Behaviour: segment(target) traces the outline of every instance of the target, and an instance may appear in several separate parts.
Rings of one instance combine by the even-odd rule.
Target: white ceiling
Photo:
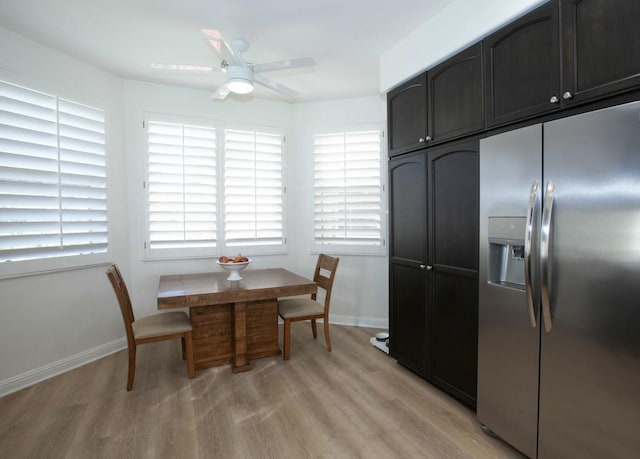
[[[125,78],[203,89],[213,92],[224,80],[224,74],[200,73],[196,74],[151,70],[150,63],[173,63],[218,66],[221,58],[203,41],[200,30],[204,28],[218,29],[229,42],[234,38],[244,38],[251,44],[244,58],[256,63],[311,56],[316,62],[316,67],[270,72],[266,76],[298,92],[300,96],[293,101],[321,100],[379,94],[379,56],[444,8],[451,0],[88,0],[0,0],[0,26],[8,29]],[[272,91],[260,88],[251,96],[230,96],[235,97],[259,97],[285,100]]]

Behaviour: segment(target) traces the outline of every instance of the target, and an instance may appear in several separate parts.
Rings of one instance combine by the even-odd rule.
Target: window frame
[[[249,123],[239,123],[223,122],[215,119],[145,111],[143,115],[144,131],[143,137],[144,165],[143,177],[144,191],[142,225],[143,248],[142,255],[143,261],[217,258],[222,255],[234,255],[240,252],[247,256],[272,255],[287,254],[287,199],[286,194],[287,182],[287,152],[286,131],[284,127],[268,126]],[[148,127],[150,121],[187,124],[210,127],[216,129],[216,171],[217,177],[216,200],[217,204],[216,213],[216,246],[188,249],[160,249],[150,250],[149,191],[148,183],[149,173]],[[281,135],[282,139],[282,229],[283,235],[281,244],[273,245],[228,245],[225,236],[226,232],[225,211],[226,207],[225,196],[225,130],[248,131]]]
[[[192,259],[211,258],[217,256],[219,252],[220,239],[218,235],[220,231],[220,212],[221,204],[220,197],[221,189],[220,176],[221,158],[220,149],[219,124],[210,119],[151,112],[145,112],[143,119],[144,170],[143,185],[144,198],[143,203],[143,259],[148,261],[157,260]],[[151,249],[151,231],[149,206],[150,202],[149,165],[149,152],[148,131],[150,122],[186,124],[216,129],[216,148],[215,152],[216,158],[216,242],[214,247],[170,248]]]
[[[312,169],[312,184],[310,192],[311,204],[311,250],[311,254],[329,253],[337,255],[370,256],[387,256],[387,222],[388,212],[387,189],[387,169],[388,163],[384,129],[380,123],[360,123],[358,124],[347,124],[318,126],[313,129],[310,141],[310,145]],[[380,144],[379,162],[380,166],[380,242],[379,246],[369,245],[341,244],[321,244],[316,241],[315,232],[315,142],[316,136],[343,133],[343,134],[354,133],[363,131],[378,131]]]
[[[106,241],[104,250],[91,253],[61,253],[60,255],[21,260],[9,260],[0,262],[0,279],[5,279],[28,276],[102,266],[111,262],[112,228],[110,198],[110,171],[109,138],[108,134],[110,124],[106,109],[101,107],[99,103],[88,103],[80,98],[64,97],[59,94],[44,91],[2,79],[3,83],[28,91],[41,94],[55,99],[56,134],[58,174],[61,174],[60,165],[61,160],[60,151],[61,145],[60,140],[61,130],[60,101],[89,108],[103,113],[102,127],[104,132],[104,184],[106,227]],[[62,187],[64,183],[59,181],[58,186]]]

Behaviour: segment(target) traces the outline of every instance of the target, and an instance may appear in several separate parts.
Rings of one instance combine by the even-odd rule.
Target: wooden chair
[[[124,322],[127,337],[129,360],[127,391],[132,391],[135,373],[136,351],[137,345],[178,338],[182,338],[182,347],[183,359],[186,358],[187,364],[188,377],[192,379],[195,375],[192,340],[192,324],[187,314],[181,311],[172,312],[152,315],[136,320],[133,313],[131,302],[126,285],[117,266],[113,264],[107,269],[106,273],[113,287],[119,303]]]
[[[310,320],[312,329],[313,337],[317,339],[316,319],[324,319],[324,332],[327,349],[330,352],[332,348],[330,339],[329,328],[329,310],[332,287],[339,260],[339,258],[329,256],[324,254],[320,254],[317,261],[314,276],[314,281],[325,291],[324,306],[316,301],[317,296],[314,292],[310,298],[297,298],[283,299],[278,301],[278,313],[284,321],[284,332],[283,345],[284,349],[283,360],[289,360],[290,356],[290,331],[291,323],[297,321]],[[328,271],[328,277],[321,272],[322,269]]]

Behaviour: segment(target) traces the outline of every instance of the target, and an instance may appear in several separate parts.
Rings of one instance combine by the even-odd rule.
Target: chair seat
[[[186,332],[192,330],[192,325],[187,313],[180,311],[152,315],[133,321],[132,326],[135,339],[140,339]]]
[[[308,298],[291,298],[278,301],[278,314],[284,319],[288,319],[315,315],[324,316],[324,307],[317,302]]]

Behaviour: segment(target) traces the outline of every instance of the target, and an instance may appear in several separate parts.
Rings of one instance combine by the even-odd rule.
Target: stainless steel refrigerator
[[[529,457],[550,458],[640,458],[640,103],[636,102],[519,129],[483,139],[480,144],[480,228],[479,343],[477,417],[479,422]]]

